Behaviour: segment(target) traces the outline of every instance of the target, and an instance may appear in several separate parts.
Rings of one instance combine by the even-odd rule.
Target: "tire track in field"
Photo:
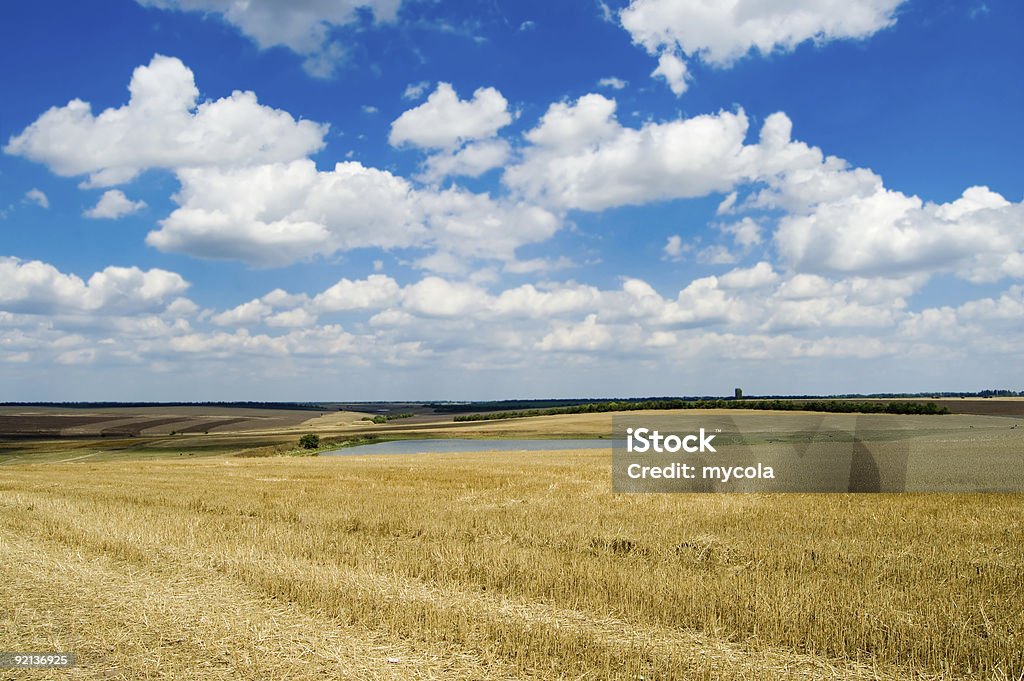
[[[65,463],[77,461],[88,458],[96,456],[104,452],[93,452],[88,454],[57,461],[45,462],[49,464],[58,463]]]

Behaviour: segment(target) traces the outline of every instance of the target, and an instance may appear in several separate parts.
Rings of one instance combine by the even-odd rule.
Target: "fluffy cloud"
[[[630,306],[630,310],[643,310],[645,306],[652,310],[652,318],[656,324],[684,328],[709,326],[717,324],[734,323],[750,317],[746,303],[732,295],[721,287],[719,279],[713,276],[695,279],[680,291],[674,300],[661,301],[652,288],[645,283],[637,283],[632,286],[624,286],[625,291],[636,298],[637,302]]]
[[[835,280],[811,274],[796,274],[782,281],[762,304],[763,318],[758,327],[762,330],[775,332],[825,328],[894,327],[898,321],[906,316],[907,298],[919,289],[927,280],[926,276],[919,275],[897,278],[871,278],[857,277]]]
[[[42,208],[47,209],[50,207],[49,199],[45,193],[37,188],[33,188],[26,192],[25,199],[33,203]]]
[[[685,243],[680,235],[670,235],[667,240],[662,250],[664,259],[674,261],[682,261],[686,253],[692,250],[692,245]]]
[[[524,260],[508,261],[503,265],[503,271],[513,274],[525,274],[545,272],[570,268],[576,266],[575,262],[565,256],[559,256],[556,258],[547,258],[543,257]]]
[[[560,219],[549,211],[526,202],[492,199],[488,194],[475,194],[455,187],[441,192],[419,191],[414,204],[423,216],[430,233],[428,244],[439,251],[461,258],[494,259],[510,263],[515,261],[516,251],[520,246],[548,241],[562,225]]]
[[[327,127],[308,121],[297,121],[287,112],[260,105],[254,93],[236,91],[229,97],[197,104],[198,93],[192,71],[176,58],[156,55],[147,66],[136,67],[129,86],[130,102],[119,108],[107,109],[95,117],[88,102],[73,98],[65,107],[52,107],[6,145],[4,151],[45,164],[60,176],[89,175],[88,186],[111,186],[129,181],[144,169],[246,165],[298,159],[322,148]]]
[[[470,283],[453,282],[437,277],[429,277],[407,287],[403,292],[403,307],[413,313],[429,317],[459,317],[479,310],[486,300],[480,289]]]
[[[213,168],[180,170],[181,188],[176,197],[181,206],[161,222],[161,228],[148,234],[146,243],[159,249],[209,258],[236,259],[260,265],[285,264],[314,256],[358,247],[377,246],[385,248],[412,246],[427,230],[416,223],[410,204],[411,187],[402,178],[355,163],[338,164],[333,171],[319,172],[311,160],[291,162],[223,170]]]
[[[1017,325],[1017,330],[1020,330],[1019,322],[1024,318],[1024,286],[1017,285],[1011,287],[1001,294],[999,298],[988,298],[966,302],[957,308],[957,313],[960,318],[973,322],[990,322],[994,321]]]
[[[385,275],[371,275],[365,280],[351,280],[344,278],[312,299],[312,308],[322,312],[333,312],[384,308],[399,299],[400,287],[394,279]]]
[[[490,87],[476,89],[471,100],[461,100],[450,84],[441,82],[424,104],[406,111],[392,122],[389,141],[392,146],[410,145],[430,149],[448,149],[456,147],[464,142],[492,137],[501,128],[512,122],[512,116],[508,110],[508,103],[498,90]]]
[[[749,217],[745,217],[738,222],[721,224],[717,226],[720,231],[731,236],[737,246],[747,249],[762,243],[761,231],[761,227],[756,221]]]
[[[91,218],[101,218],[116,219],[139,211],[146,207],[146,203],[142,201],[131,201],[121,190],[108,190],[103,194],[94,207],[84,212],[85,216]]]
[[[728,66],[754,49],[765,55],[775,51],[790,51],[803,41],[812,40],[819,43],[835,40],[865,38],[895,23],[895,11],[904,0],[793,0],[786,2],[731,0],[710,3],[703,0],[633,0],[620,14],[621,23],[635,41],[652,54],[679,52],[719,67]]]
[[[765,120],[756,143],[745,144],[750,125],[744,111],[721,112],[658,123],[650,121],[639,128],[623,127],[615,117],[616,101],[597,94],[588,94],[573,103],[553,103],[536,127],[524,134],[530,144],[522,150],[521,161],[507,169],[502,179],[510,187],[533,200],[554,206],[595,211],[623,205],[641,205],[652,201],[699,197],[718,192],[731,192],[720,207],[720,213],[735,212],[734,187],[752,183],[765,186],[759,195],[748,200],[743,207],[790,207],[814,198],[810,194],[833,195],[852,185],[863,185],[877,178],[869,171],[851,171],[843,160],[824,156],[821,150],[791,139],[792,121],[782,112],[771,114]],[[740,237],[750,242],[754,233],[748,228]],[[836,174],[848,175],[853,181],[835,179]]]
[[[358,9],[370,10],[377,21],[394,21],[402,0],[304,0],[297,2],[282,2],[275,0],[137,0],[142,5],[164,9],[218,14],[264,49],[276,46],[284,46],[306,57],[304,67],[310,75],[321,77],[330,76],[345,53],[341,44],[330,39],[332,28],[353,23],[358,20]]]
[[[719,213],[731,213],[747,208],[778,208],[793,213],[807,213],[817,205],[855,197],[868,197],[883,188],[882,178],[868,169],[851,167],[846,161],[834,156],[826,156],[820,149],[792,139],[792,122],[784,114],[776,113],[767,118],[761,132],[757,153],[761,180],[766,187],[741,204],[737,204],[737,198],[731,194],[719,207]]]
[[[965,350],[975,357],[988,356],[994,359],[1004,355],[1015,356],[1020,345],[1024,341],[1020,321],[1024,316],[1024,287],[1018,285],[1011,287],[996,297],[971,300],[957,307],[947,306],[926,309],[908,314],[899,327],[899,336],[921,343],[941,344],[952,354],[965,355]],[[1010,365],[1003,363],[1003,369]]]
[[[676,55],[671,53],[664,53],[660,55],[657,68],[650,74],[654,77],[659,77],[664,79],[673,93],[678,97],[685,93],[688,87],[688,81],[690,78],[686,63]]]
[[[614,335],[611,329],[597,321],[597,316],[592,314],[587,316],[582,322],[576,324],[560,325],[546,335],[536,344],[536,348],[543,351],[594,351],[606,347],[614,341]]]
[[[553,104],[536,127],[524,135],[530,144],[522,151],[520,162],[508,168],[502,178],[506,185],[533,201],[556,208],[597,211],[612,207],[730,192],[718,211],[724,213],[766,209],[783,210],[772,239],[782,263],[796,272],[874,276],[895,276],[928,271],[949,271],[974,283],[1024,277],[1024,204],[1011,202],[985,187],[970,187],[953,203],[935,204],[886,188],[879,176],[792,138],[792,122],[780,112],[766,118],[756,143],[744,143],[749,126],[744,112],[723,112],[631,128],[623,126],[615,119],[615,101],[592,93],[575,102]],[[764,241],[762,220],[746,216],[716,227],[736,244],[735,251],[723,244],[708,245],[697,254],[698,262],[731,265]],[[691,245],[671,236],[663,249],[667,260],[679,260]],[[754,188],[741,203],[733,187]]]
[[[788,332],[833,328],[895,328],[900,319],[907,319],[906,298],[921,287],[925,278],[829,280],[815,275],[781,276],[765,261],[751,267],[735,269],[719,277],[704,277],[691,281],[673,297],[664,297],[641,279],[625,279],[620,289],[604,290],[571,282],[541,286],[528,284],[494,293],[477,284],[431,276],[403,287],[388,277],[372,274],[367,280],[344,280],[297,307],[310,312],[374,313],[373,326],[406,329],[421,341],[441,324],[457,324],[461,334],[467,328],[487,328],[508,337],[513,331],[518,343],[541,343],[543,348],[565,350],[578,343],[582,349],[588,344],[578,340],[599,329],[631,329],[628,333],[642,332],[647,336],[637,342],[653,347],[667,346],[671,328],[677,332],[722,325],[737,333]],[[453,337],[450,342],[464,344],[470,341]]]
[[[243,326],[261,323],[265,318],[271,314],[273,307],[262,300],[255,299],[213,316],[210,321],[221,326]]]
[[[743,151],[748,162],[748,176],[756,189],[742,202],[732,192],[720,206],[720,214],[765,209],[784,211],[772,236],[775,248],[783,263],[796,272],[865,276],[901,276],[916,273],[948,271],[973,282],[991,282],[1005,277],[1024,278],[1024,203],[1013,203],[985,187],[970,187],[955,201],[938,205],[885,187],[881,177],[868,169],[851,167],[847,162],[791,138],[791,121],[779,113],[767,117],[757,145],[748,145]],[[717,226],[745,251],[761,243],[761,224],[748,216],[737,222]]]
[[[762,150],[756,145],[743,145],[749,123],[743,111],[709,114],[662,123],[648,122],[638,129],[622,126],[615,118],[616,102],[597,94],[587,94],[574,103],[557,103],[550,107],[537,126],[524,135],[531,146],[524,148],[522,162],[508,168],[504,176],[505,183],[529,198],[559,207],[596,211],[615,206],[641,204],[658,200],[696,197],[730,190],[737,182],[760,175]]]
[[[358,248],[377,247],[386,249],[409,248],[429,249],[456,258],[487,258],[512,261],[519,245],[547,240],[559,228],[559,220],[553,213],[527,204],[495,200],[484,194],[475,194],[456,188],[441,191],[416,189],[403,178],[353,162],[337,164],[333,171],[318,171],[311,160],[224,170],[208,168],[179,171],[182,187],[176,197],[181,206],[161,222],[161,228],[147,235],[147,243],[159,249],[209,258],[238,259],[257,265],[279,265]]]
[[[248,302],[212,317],[214,323],[220,325],[249,325],[268,322],[272,313],[303,311],[300,316],[306,318],[335,313],[376,313],[374,324],[387,326],[419,324],[444,319],[472,323],[483,321],[505,325],[516,321],[544,326],[556,319],[572,320],[595,314],[603,322],[639,321],[654,326],[690,327],[730,322],[740,319],[739,310],[743,303],[730,295],[729,289],[755,289],[772,285],[778,277],[765,262],[747,271],[737,271],[726,275],[721,283],[714,277],[697,279],[680,291],[675,299],[665,299],[645,282],[638,279],[626,279],[619,290],[603,290],[590,286],[571,283],[540,285],[527,284],[493,294],[480,284],[430,275],[403,287],[389,276],[375,274],[361,280],[342,279],[324,291],[312,297],[276,292]],[[276,310],[272,297],[285,302]]]
[[[719,277],[719,282],[722,287],[728,289],[740,289],[761,288],[775,283],[779,277],[768,262],[759,262],[754,267],[734,269]]]
[[[739,255],[733,252],[727,247],[720,244],[705,247],[697,253],[697,262],[704,264],[719,265],[729,265],[736,264],[740,259]]]
[[[304,309],[296,309],[279,312],[266,318],[266,325],[273,327],[298,328],[307,328],[316,324],[317,316]]]
[[[767,321],[762,325],[762,329],[772,332],[845,327],[885,327],[894,325],[899,310],[847,301],[841,298],[817,298],[799,301],[780,301]]]
[[[523,371],[615,359],[619,366],[642,372],[645,363],[682,368],[704,358],[792,362],[823,359],[874,359],[920,352],[920,348],[998,357],[1012,353],[1021,340],[1019,322],[1024,305],[1024,288],[1015,285],[998,296],[968,302],[959,306],[907,311],[906,297],[920,288],[927,277],[831,279],[813,274],[780,274],[766,262],[686,283],[675,295],[664,296],[642,279],[627,279],[617,288],[603,290],[574,282],[535,284],[492,290],[483,283],[430,276],[403,286],[388,276],[376,274],[363,279],[342,279],[319,294],[289,293],[279,289],[221,313],[200,315],[193,324],[169,314],[173,308],[186,315],[195,308],[179,296],[184,283],[128,268],[109,268],[84,282],[41,263],[23,263],[11,259],[0,266],[0,282],[18,282],[22,292],[6,287],[0,308],[0,361],[21,364],[42,361],[109,366],[139,363],[173,367],[186,355],[190,366],[256,367],[274,357],[286,373],[368,370],[378,377],[388,376],[389,366],[407,370],[493,370],[495,366]],[[54,314],[44,319],[11,301],[33,300],[32,312],[48,307]],[[326,316],[344,316],[346,325],[318,321]],[[94,308],[88,316],[71,314],[87,306]]]
[[[597,85],[600,87],[605,87],[617,90],[624,89],[628,84],[628,82],[616,77],[607,77],[599,80]]]
[[[421,98],[425,92],[430,88],[430,81],[421,81],[416,83],[412,83],[408,84],[402,94],[402,98],[408,100],[417,100]]]
[[[442,152],[432,155],[427,158],[420,178],[428,182],[436,182],[448,176],[478,177],[489,170],[504,166],[511,153],[511,146],[503,139],[493,139],[470,143],[455,152]]]
[[[805,214],[794,214],[783,217],[775,235],[775,245],[786,262],[800,271],[849,274],[874,274],[951,271],[963,278],[977,282],[995,281],[1005,277],[1024,278],[1024,204],[1008,202],[1005,198],[985,187],[968,188],[958,200],[944,204],[927,203],[916,197],[880,187],[864,196],[854,195],[822,202]]]
[[[489,308],[494,314],[505,317],[524,318],[552,318],[583,311],[596,309],[601,304],[602,294],[596,287],[570,284],[542,291],[530,283],[522,286],[504,291],[494,299]]]
[[[94,274],[86,281],[73,274],[65,274],[49,264],[38,261],[23,261],[13,257],[0,257],[0,310],[32,314],[128,314],[165,309],[170,302],[185,292],[189,285],[179,274],[159,269],[142,270],[136,267],[108,267]]]

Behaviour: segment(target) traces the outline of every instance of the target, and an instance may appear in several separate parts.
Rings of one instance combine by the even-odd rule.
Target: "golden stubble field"
[[[21,672],[20,678],[241,678],[245,679],[412,678],[680,678],[1017,679],[1024,671],[1024,530],[1020,495],[611,495],[607,450],[459,455],[233,458],[6,465],[0,468],[0,603],[0,640],[11,650],[64,650],[78,653],[82,667],[64,672]],[[1018,446],[1008,419],[925,427],[915,441],[946,449],[967,433],[977,436],[979,454]]]

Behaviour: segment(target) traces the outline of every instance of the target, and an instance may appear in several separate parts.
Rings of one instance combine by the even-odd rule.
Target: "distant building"
[[[734,397],[736,399],[742,399],[743,395],[743,392],[741,388],[735,388]]]

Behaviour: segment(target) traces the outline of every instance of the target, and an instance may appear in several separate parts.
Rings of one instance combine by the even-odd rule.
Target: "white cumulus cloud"
[[[582,322],[571,324],[561,324],[545,336],[536,344],[536,348],[543,351],[593,351],[601,349],[611,344],[614,339],[613,330],[597,321],[597,315],[591,313]]]
[[[779,253],[788,264],[802,271],[860,275],[948,271],[975,282],[995,281],[1005,277],[1024,279],[1024,204],[1011,202],[985,187],[969,187],[958,200],[943,204],[928,203],[915,196],[880,187],[870,194],[847,196],[817,203],[808,212],[788,215],[782,218],[774,238]]]
[[[558,217],[547,210],[523,203],[493,199],[485,194],[475,194],[455,187],[441,191],[415,188],[404,178],[354,162],[338,163],[332,171],[319,171],[310,159],[295,162],[224,170],[205,168],[178,171],[182,186],[175,198],[180,204],[145,241],[163,251],[187,253],[198,257],[241,260],[255,265],[275,266],[358,248],[376,247],[386,249],[412,248],[427,249],[456,258],[483,258],[512,261],[519,246],[549,239],[561,225]]]
[[[273,311],[273,307],[262,300],[255,299],[215,315],[211,319],[212,323],[222,326],[242,326],[260,323]]]
[[[402,98],[408,100],[417,100],[421,98],[425,92],[430,88],[430,81],[422,81],[408,84],[402,94]]]
[[[722,287],[728,289],[740,289],[761,288],[775,283],[779,277],[772,267],[770,263],[761,261],[751,268],[742,268],[731,270],[717,279]]]
[[[670,235],[667,239],[662,251],[665,259],[673,261],[679,261],[683,260],[686,253],[692,250],[692,245],[685,243],[680,235]]]
[[[685,61],[674,54],[669,52],[665,52],[659,56],[658,65],[651,75],[655,77],[659,77],[664,79],[673,93],[678,97],[685,93],[688,87],[688,81],[690,77]]]
[[[421,148],[446,149],[458,146],[464,142],[492,137],[501,128],[512,122],[512,116],[508,109],[508,102],[499,91],[492,87],[478,88],[470,100],[461,100],[450,83],[441,82],[424,104],[404,112],[392,123],[389,141],[392,146],[407,144]]]
[[[736,183],[760,175],[759,146],[744,144],[749,122],[743,111],[708,114],[661,123],[649,122],[638,128],[625,127],[615,118],[616,102],[599,94],[588,94],[573,103],[556,103],[549,108],[538,125],[524,135],[530,144],[523,150],[521,162],[508,168],[503,179],[506,184],[533,200],[559,207],[596,211],[623,205],[638,205],[657,200],[698,197],[714,192],[728,192]]]
[[[394,279],[386,275],[374,274],[363,280],[350,280],[345,277],[312,299],[312,308],[321,312],[333,312],[384,308],[400,300],[400,287]]]
[[[726,67],[753,50],[766,54],[776,51],[789,51],[808,39],[822,43],[834,40],[866,38],[896,22],[896,9],[905,0],[789,0],[782,2],[755,0],[724,0],[713,2],[702,0],[633,0],[620,14],[620,22],[636,42],[653,54],[677,51],[716,66]]]
[[[616,90],[624,89],[628,84],[628,82],[622,79],[615,77],[606,77],[598,80],[598,86],[603,87],[607,87]]]
[[[489,170],[504,166],[511,154],[511,148],[508,142],[502,139],[491,139],[470,143],[455,152],[442,152],[429,156],[424,163],[424,169],[420,176],[424,181],[435,182],[451,176],[478,177]]]
[[[260,105],[254,93],[237,91],[222,99],[197,103],[198,92],[192,72],[177,58],[155,55],[149,64],[135,69],[129,87],[131,95],[129,103],[94,115],[88,102],[73,98],[66,106],[51,108],[22,132],[12,137],[3,150],[47,165],[56,174],[67,177],[88,175],[88,186],[109,186],[128,182],[144,169],[157,168],[228,166],[295,160],[323,148],[326,126],[303,120],[297,121],[287,112]]]
[[[136,267],[123,267],[111,266],[93,274],[85,281],[76,275],[62,273],[52,265],[39,261],[25,261],[12,257],[0,257],[0,310],[30,314],[85,313],[133,314],[137,312],[163,310],[190,286],[179,274],[159,269],[142,270]]]
[[[37,188],[33,188],[25,193],[25,199],[44,209],[48,209],[50,206],[49,200],[46,194],[41,190]]]
[[[84,212],[85,216],[91,218],[99,218],[116,219],[139,211],[146,207],[146,203],[140,200],[132,201],[121,190],[107,190],[100,198],[94,207]]]

